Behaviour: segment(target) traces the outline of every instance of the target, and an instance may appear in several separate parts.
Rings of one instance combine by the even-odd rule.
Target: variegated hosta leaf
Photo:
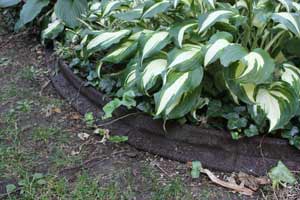
[[[274,13],[272,17],[272,19],[276,22],[280,23],[282,25],[288,30],[292,32],[299,37],[300,37],[300,14],[298,13],[281,12],[279,13]]]
[[[293,0],[278,0],[286,9],[288,12],[292,12],[291,11],[293,8]]]
[[[201,33],[203,32],[212,26],[217,22],[226,20],[232,16],[233,14],[233,12],[232,11],[224,10],[219,10],[208,13],[202,14],[199,18],[199,33]]]
[[[167,60],[162,58],[157,58],[159,59],[155,59],[146,64],[145,65],[144,69],[141,75],[142,76],[141,81],[141,85],[143,90],[147,93],[147,91],[153,87],[156,83],[158,78],[161,77],[162,77],[162,73],[166,70],[167,64]]]
[[[284,81],[290,84],[299,96],[300,96],[300,69],[290,64],[284,64],[283,67],[281,78]]]
[[[187,23],[176,25],[172,28],[171,27],[170,33],[172,36],[177,46],[178,45],[181,49],[184,37],[185,32],[186,32],[193,29],[193,28],[197,27],[197,22],[189,22]]]
[[[120,30],[122,31],[112,32],[105,32],[101,33],[96,37],[89,42],[87,46],[87,50],[90,52],[95,52],[101,50],[106,49],[117,43],[122,39],[130,34],[132,32],[129,30]]]
[[[203,69],[201,68],[196,68],[195,70],[187,72],[170,72],[168,75],[166,83],[164,85],[160,91],[154,95],[156,108],[156,116],[162,116],[166,118],[168,118],[168,114],[172,112],[172,111],[181,101],[185,94],[192,91],[198,87],[200,86],[203,76]]]
[[[215,0],[204,0],[204,2],[211,6],[213,8],[215,8]]]
[[[154,4],[149,8],[146,10],[142,16],[142,18],[149,18],[153,17],[158,14],[161,13],[165,12],[170,6],[171,5],[169,0],[164,0],[159,2],[158,2]]]
[[[142,49],[141,55],[142,59],[141,60],[145,59],[145,58],[149,57],[158,52],[171,42],[170,40],[169,33],[170,32],[164,31],[158,31],[160,32],[148,33],[144,34],[141,38],[140,43],[140,45]]]
[[[230,66],[229,70],[231,71],[230,73],[233,79],[234,80],[239,83],[246,84],[250,83],[257,84],[265,83],[271,76],[274,71],[275,67],[275,65],[274,61],[266,51],[262,49],[254,49],[254,50],[241,59],[240,62],[234,64],[234,65]]]
[[[221,55],[223,49],[230,45],[230,41],[229,43],[226,39],[218,39],[211,45],[209,47],[206,52],[204,60],[204,65],[205,67],[219,59],[219,58]]]
[[[114,15],[115,17],[121,20],[127,21],[131,21],[139,19],[142,15],[143,11],[143,7],[138,7],[136,8],[135,8],[131,10],[129,10],[125,12],[118,13]]]
[[[108,1],[103,10],[103,12],[102,16],[106,16],[107,15],[114,10],[119,8],[124,2],[117,0],[113,1]]]
[[[56,20],[53,22],[48,24],[48,27],[44,30],[43,30],[42,34],[42,38],[45,39],[55,39],[64,29],[64,25],[60,20]]]
[[[240,45],[238,44],[230,44],[230,45],[224,48],[220,56],[220,60],[221,64],[225,67],[227,67],[234,62],[235,62],[241,59],[247,55],[248,54],[248,50]]]
[[[288,83],[279,81],[281,82],[276,82],[272,84],[267,88],[263,87],[257,89],[256,102],[262,109],[266,114],[267,117],[270,122],[269,132],[281,128],[289,122],[292,117],[294,117],[299,107],[299,103],[298,96],[293,89]]]
[[[293,8],[297,11],[300,11],[300,3],[295,2],[291,3],[293,4]]]
[[[173,7],[176,8],[180,2],[180,0],[172,0]]]
[[[121,45],[121,46],[116,49],[112,51],[102,59],[103,62],[118,63],[120,63],[126,61],[126,59],[130,58],[137,50],[138,44],[138,42],[129,41],[122,44]]]
[[[203,61],[202,47],[201,46],[191,45],[186,45],[181,49],[175,49],[171,51],[168,55],[168,69],[171,70],[180,71],[184,72],[193,70],[196,68],[202,68],[201,64]]]

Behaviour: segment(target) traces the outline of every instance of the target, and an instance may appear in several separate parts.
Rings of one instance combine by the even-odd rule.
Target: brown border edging
[[[233,141],[229,133],[210,129],[205,129],[189,125],[181,125],[171,122],[167,124],[168,134],[164,133],[161,120],[153,120],[150,116],[143,114],[128,117],[118,121],[109,128],[119,134],[129,135],[129,139],[128,143],[138,149],[162,156],[170,159],[185,162],[195,160],[200,160],[206,167],[227,172],[240,171],[258,175],[265,175],[268,170],[277,163],[278,160],[282,160],[291,170],[300,170],[300,151],[288,145],[286,140],[268,137],[264,137],[245,138],[238,141]],[[55,88],[64,98],[68,99],[75,108],[82,114],[92,111],[99,116],[102,114],[101,109],[109,100],[104,94],[91,87],[85,87],[83,81],[72,72],[65,62],[60,60],[58,63],[59,72],[56,76],[52,76],[51,79]],[[122,108],[117,111],[116,116],[121,116],[128,113],[127,109]]]

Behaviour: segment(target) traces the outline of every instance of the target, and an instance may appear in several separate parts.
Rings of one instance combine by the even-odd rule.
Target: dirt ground
[[[2,29],[0,39],[0,199],[120,199],[135,199],[139,200],[154,199],[177,199],[181,200],[198,199],[300,199],[299,186],[274,191],[270,186],[263,187],[251,198],[242,195],[236,194],[231,191],[215,185],[203,175],[198,179],[193,180],[190,175],[190,171],[187,164],[166,160],[160,157],[143,152],[138,151],[125,143],[101,143],[101,137],[94,134],[92,129],[87,126],[83,117],[73,110],[70,105],[58,96],[49,81],[49,73],[45,64],[45,53],[36,34],[32,34],[30,30],[16,34],[8,33]],[[215,172],[221,178],[227,178],[230,174]],[[90,135],[87,139],[79,137],[83,133]],[[6,192],[11,189],[11,194]]]

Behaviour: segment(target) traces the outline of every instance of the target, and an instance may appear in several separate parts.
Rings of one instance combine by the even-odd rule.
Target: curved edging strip
[[[132,115],[118,121],[109,127],[114,133],[128,135],[129,137],[128,143],[138,149],[162,156],[166,158],[183,162],[198,160],[202,162],[205,167],[229,172],[238,171],[259,175],[265,175],[268,170],[277,163],[278,160],[282,160],[291,170],[300,170],[300,151],[290,146],[286,140],[274,138],[264,137],[245,138],[238,141],[233,141],[229,133],[210,129],[206,129],[194,126],[186,125],[181,125],[171,122],[167,124],[168,133],[164,133],[161,120],[153,120],[151,117],[144,114]],[[92,111],[99,116],[103,115],[101,109],[109,100],[104,94],[91,87],[85,87],[83,81],[73,73],[63,61],[58,61],[57,66],[59,69],[59,73],[51,78],[54,86],[63,97],[69,100],[74,107],[82,114]],[[126,109],[122,108],[116,111],[116,116],[121,116],[129,113]]]

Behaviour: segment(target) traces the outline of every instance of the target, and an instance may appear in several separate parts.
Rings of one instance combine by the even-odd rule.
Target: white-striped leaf
[[[204,63],[204,65],[205,67],[219,59],[224,48],[228,47],[231,44],[225,39],[217,39],[213,44],[209,46],[205,54]]]
[[[215,0],[205,0],[205,2],[213,8],[215,8]]]
[[[135,8],[131,10],[129,10],[125,12],[118,13],[114,15],[115,17],[121,20],[127,21],[131,21],[139,19],[142,15],[143,11],[143,7],[138,7],[136,8]]]
[[[293,3],[292,1],[293,7],[296,11],[300,11],[300,3],[294,2]]]
[[[221,64],[225,67],[227,67],[234,62],[235,62],[241,59],[247,55],[248,53],[247,49],[238,44],[230,44],[230,45],[224,48],[220,56],[220,60]]]
[[[156,83],[158,78],[161,77],[162,79],[162,73],[166,70],[167,64],[167,60],[162,58],[158,58],[151,61],[146,64],[145,65],[144,69],[141,75],[142,76],[141,81],[141,85],[143,90],[147,93],[147,91],[153,87]]]
[[[275,67],[275,65],[274,60],[270,57],[269,53],[262,49],[254,49],[254,50],[241,59],[240,62],[236,63],[233,65],[229,67],[230,73],[233,77],[232,77],[236,82],[246,84],[250,83],[257,84],[265,83],[271,76],[274,71]]]
[[[300,69],[290,64],[284,64],[283,66],[281,78],[284,81],[290,84],[299,96],[300,94]]]
[[[300,17],[299,13],[295,13],[281,12],[282,13],[277,13],[273,14],[272,19],[276,22],[280,23],[283,26],[288,30],[289,30],[299,37],[300,37]]]
[[[232,16],[233,14],[233,12],[232,11],[224,10],[219,10],[208,13],[202,14],[199,18],[199,33],[201,33],[203,32],[212,26],[217,22],[226,20]]]
[[[292,12],[291,11],[293,8],[293,0],[278,0],[286,9],[288,12]]]
[[[154,95],[156,108],[156,116],[163,116],[164,118],[168,118],[168,114],[180,103],[185,94],[192,91],[198,87],[201,83],[203,76],[203,69],[201,68],[196,68],[195,70],[187,72],[172,72],[168,74],[167,81],[159,92]]]
[[[146,10],[142,16],[142,18],[149,18],[153,17],[158,14],[161,13],[165,12],[170,6],[170,2],[168,0],[164,0],[160,2],[158,2],[156,3]]]
[[[117,0],[115,1],[108,1],[108,2],[105,7],[103,11],[102,17],[103,16],[105,16],[112,12],[112,11],[117,9],[124,3],[121,1]]]
[[[64,25],[60,20],[56,20],[53,22],[48,24],[48,27],[44,30],[43,30],[42,34],[42,38],[45,39],[52,39],[52,40],[56,38],[64,29]]]
[[[190,22],[182,24],[176,25],[172,28],[171,27],[170,33],[172,36],[175,42],[175,44],[181,48],[182,48],[182,45],[184,37],[185,32],[186,32],[193,29],[193,28],[197,27],[197,22],[193,22],[195,21],[191,22]]]
[[[153,55],[154,54],[158,52],[162,49],[168,44],[170,43],[170,41],[169,32],[163,31],[159,31],[161,32],[148,33],[144,34],[141,38],[140,43],[142,50],[141,57],[142,55],[142,60]]]
[[[180,2],[180,0],[173,0],[172,4],[173,2],[173,7],[176,8]]]
[[[122,39],[131,33],[131,31],[129,30],[120,30],[122,31],[112,32],[107,32],[101,33],[96,37],[92,40],[91,40],[87,46],[87,50],[90,52],[94,52],[105,49],[109,48],[112,45],[119,42]]]
[[[262,87],[257,90],[256,101],[257,105],[261,107],[264,112],[265,112],[267,117],[270,122],[269,132],[281,128],[289,122],[292,117],[294,117],[299,107],[299,103],[298,96],[293,89],[288,83],[279,81],[281,82],[276,82],[270,85],[268,88]]]
[[[116,63],[120,63],[126,61],[126,59],[130,58],[137,50],[138,44],[138,42],[129,41],[124,43],[119,47],[117,48],[112,51],[101,60],[104,62]]]
[[[201,46],[190,45],[186,45],[181,49],[175,49],[171,51],[168,55],[168,69],[171,70],[186,72],[184,71],[190,71],[196,68],[202,67],[201,64],[203,61],[202,49]]]

